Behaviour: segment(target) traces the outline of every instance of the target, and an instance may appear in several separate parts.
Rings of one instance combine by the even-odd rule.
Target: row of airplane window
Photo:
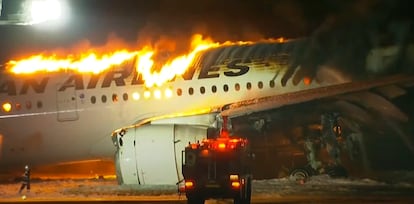
[[[158,90],[153,92],[153,97],[157,99],[161,99],[161,91]],[[165,92],[165,97],[168,98],[172,96],[172,94],[171,90],[167,89]],[[234,86],[234,90],[236,91],[240,91],[241,87],[242,86],[238,83],[237,82]],[[194,95],[195,93],[194,89],[195,88],[192,87],[188,88],[188,94],[190,95]],[[108,99],[106,95],[102,95],[101,98],[101,102],[105,104],[108,100]],[[211,86],[211,92],[213,93],[217,93],[218,89],[216,85],[212,85],[214,86]],[[141,96],[137,93],[133,93],[133,95],[132,96],[134,100],[139,100]],[[182,96],[183,94],[183,89],[179,88],[176,91],[177,96]],[[112,101],[114,102],[118,102],[118,95],[113,93],[112,97]],[[143,92],[145,98],[147,99],[151,97],[151,93],[148,91]],[[251,90],[252,88],[252,84],[253,83],[250,82],[246,83],[246,90]],[[199,90],[201,94],[205,94],[207,89],[203,86],[201,86]],[[126,101],[129,99],[129,95],[125,92],[122,96],[123,100]],[[223,86],[223,91],[228,93],[229,89],[229,85],[225,84]],[[97,100],[96,96],[91,96],[91,103],[94,104],[98,101]],[[261,89],[265,86],[264,85],[262,81],[259,81],[257,85],[258,88]],[[269,87],[273,88],[275,87],[275,83],[274,81],[270,81],[269,83]]]
[[[21,110],[23,105],[20,103],[15,103],[14,106],[9,102],[2,103],[2,108],[3,112],[9,112],[13,110],[17,110],[17,111]],[[154,98],[159,99],[161,98],[161,91],[157,90],[152,93]],[[31,101],[26,101],[25,105],[26,109],[32,109],[34,105],[33,105]],[[165,97],[168,98],[172,96],[172,91],[169,89],[167,89],[164,94]],[[211,86],[211,93],[217,93],[219,88],[215,85]],[[183,89],[179,88],[175,91],[177,96],[183,96]],[[251,82],[246,82],[246,90],[250,90],[254,87]],[[105,103],[109,100],[106,95],[101,95],[101,103]],[[133,93],[132,96],[133,100],[139,100],[141,96],[137,93]],[[119,99],[117,94],[112,94],[112,102],[118,102]],[[145,91],[142,95],[147,99],[151,97],[151,92]],[[199,89],[200,94],[204,94],[207,92],[206,87],[202,86]],[[123,101],[129,101],[129,95],[125,92],[122,96]],[[257,88],[261,90],[264,86],[264,83],[260,80],[257,84]],[[223,84],[223,92],[228,92],[230,88],[228,84]],[[241,87],[239,83],[234,84],[234,91],[240,91]],[[188,95],[194,95],[195,91],[193,87],[188,88]],[[92,104],[96,104],[97,100],[96,96],[91,96],[90,101]],[[42,101],[36,101],[36,107],[40,109],[43,105]],[[275,82],[270,80],[269,85],[270,89],[275,87]]]
[[[23,106],[21,103],[15,103],[14,106],[9,102],[6,102],[2,104],[2,108],[3,112],[9,112],[13,110],[19,111],[20,110],[24,107]],[[26,109],[32,109],[33,105],[31,101],[26,101],[25,105]],[[42,101],[37,101],[36,103],[36,107],[39,109],[43,107],[43,105]]]

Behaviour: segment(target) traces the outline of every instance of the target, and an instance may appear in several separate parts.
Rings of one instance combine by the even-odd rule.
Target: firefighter
[[[25,171],[22,177],[22,184],[20,188],[19,193],[21,193],[24,188],[26,188],[28,193],[29,191],[30,193],[30,169],[28,165],[25,166]]]

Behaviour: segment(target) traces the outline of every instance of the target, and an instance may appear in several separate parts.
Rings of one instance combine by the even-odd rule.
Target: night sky
[[[280,37],[293,38],[312,37],[323,39],[321,45],[351,46],[353,50],[360,46],[372,46],[383,43],[396,43],[407,39],[399,33],[408,31],[412,33],[412,26],[413,13],[408,5],[409,1],[381,0],[256,0],[115,0],[67,0],[70,7],[70,21],[63,25],[50,28],[46,28],[38,26],[0,26],[0,62],[4,63],[9,60],[45,51],[60,49],[71,49],[76,45],[82,43],[92,47],[105,45],[109,38],[116,38],[132,46],[148,41],[155,42],[161,39],[176,39],[185,44],[192,34],[199,33],[209,36],[217,41],[236,40],[256,40],[264,38],[276,38]],[[21,0],[8,1],[3,3],[3,12],[7,13],[7,9],[16,7]]]

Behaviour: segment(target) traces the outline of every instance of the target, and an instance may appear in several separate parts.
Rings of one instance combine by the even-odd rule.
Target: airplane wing
[[[221,113],[222,116],[227,116],[231,118],[242,116],[273,109],[288,105],[296,104],[324,98],[337,96],[364,91],[376,88],[382,88],[386,89],[389,85],[400,85],[406,87],[410,87],[414,86],[414,76],[410,75],[396,75],[394,76],[384,77],[373,80],[353,82],[330,86],[317,88],[309,90],[305,90],[296,92],[283,94],[243,101],[227,105]]]

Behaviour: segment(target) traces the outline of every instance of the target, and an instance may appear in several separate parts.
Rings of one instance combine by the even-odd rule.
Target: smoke
[[[404,1],[382,0],[352,0],[348,1],[334,0],[319,0],[315,1],[297,0],[228,0],[224,1],[214,0],[181,0],[177,1],[163,0],[144,1],[140,0],[108,1],[85,0],[81,1],[70,1],[76,14],[71,24],[65,30],[48,33],[34,29],[9,29],[2,31],[2,47],[9,52],[2,52],[0,57],[2,61],[41,52],[62,52],[92,49],[104,50],[115,47],[121,47],[129,49],[138,49],[145,45],[170,53],[181,54],[189,49],[192,34],[199,33],[209,37],[219,42],[230,41],[255,41],[268,38],[309,38],[302,52],[303,64],[306,64],[306,69],[315,71],[322,64],[326,64],[343,69],[347,69],[355,75],[363,70],[359,67],[364,67],[365,56],[371,48],[385,44],[397,43],[405,44],[412,32],[411,21],[412,15]]]
[[[404,2],[397,1],[365,0],[363,1],[331,1],[329,6],[324,7],[331,9],[326,11],[318,25],[311,30],[298,53],[298,61],[295,65],[291,67],[288,73],[292,75],[295,73],[302,73],[298,78],[300,79],[302,75],[315,75],[321,67],[331,67],[345,73],[355,79],[366,77],[373,74],[370,70],[366,69],[366,59],[369,53],[373,49],[393,45],[397,46],[399,51],[393,60],[393,64],[382,72],[377,74],[386,74],[407,71],[407,62],[410,61],[407,57],[408,44],[414,40],[412,27],[413,19]],[[296,65],[301,65],[300,69],[296,72],[298,68]]]
[[[412,40],[412,15],[404,1],[382,0],[353,0],[349,1],[333,0],[306,1],[298,0],[280,0],[270,1],[262,0],[254,1],[244,0],[240,1],[234,0],[221,1],[209,0],[194,1],[190,0],[173,1],[165,0],[155,1],[145,16],[145,20],[137,35],[137,42],[149,42],[155,46],[168,45],[168,52],[175,51],[179,53],[188,50],[190,40],[193,33],[200,33],[220,42],[244,40],[257,41],[262,39],[282,37],[289,38],[306,38],[296,53],[297,61],[291,68],[291,74],[299,73],[298,82],[302,75],[315,76],[321,67],[332,67],[355,78],[365,77],[370,74],[366,69],[366,57],[371,49],[387,45],[396,45],[401,46],[401,54],[396,61],[403,61],[404,46]],[[387,70],[387,72],[397,72],[401,70],[396,62],[396,68]],[[169,41],[180,42],[173,45],[162,43]],[[297,65],[301,65],[301,70],[296,73]]]

